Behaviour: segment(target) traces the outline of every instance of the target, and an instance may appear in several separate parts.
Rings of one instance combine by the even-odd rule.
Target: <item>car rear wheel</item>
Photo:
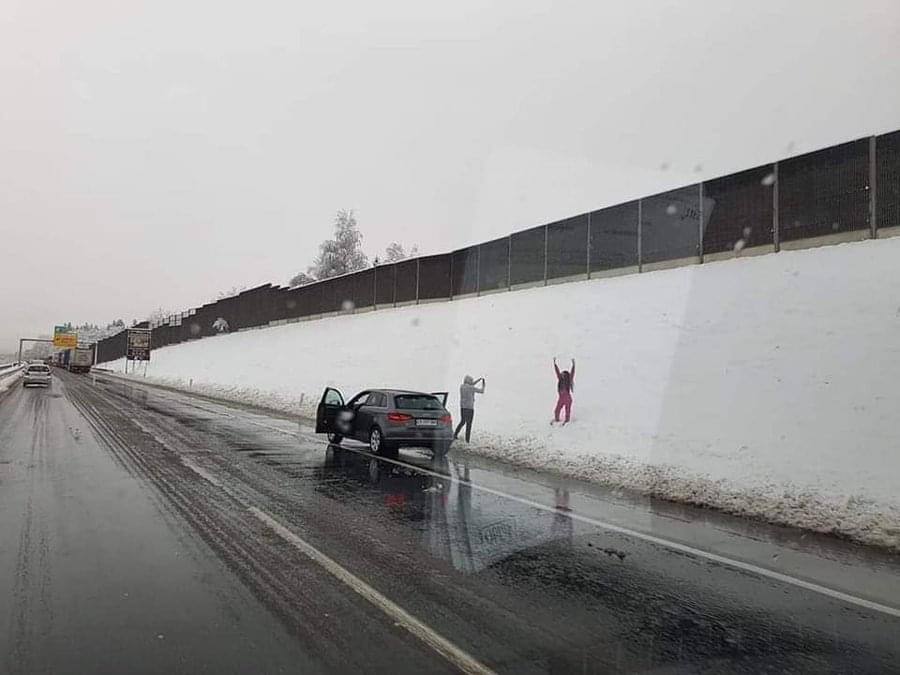
[[[372,454],[378,455],[382,452],[384,445],[382,433],[379,427],[375,426],[370,430],[369,439],[369,447]]]

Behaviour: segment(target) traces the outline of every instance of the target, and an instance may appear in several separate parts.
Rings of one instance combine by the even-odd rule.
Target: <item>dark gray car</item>
[[[453,438],[452,418],[446,407],[447,392],[428,393],[388,389],[373,389],[362,391],[346,403],[340,391],[330,387],[325,389],[317,410],[316,423],[316,433],[327,433],[330,442],[337,444],[346,437],[367,443],[374,454],[393,454],[401,447],[424,447],[432,450],[436,456],[443,456],[448,450]]]

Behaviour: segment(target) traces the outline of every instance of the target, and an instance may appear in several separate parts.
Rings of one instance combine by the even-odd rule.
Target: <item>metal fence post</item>
[[[548,246],[549,228],[546,224],[544,227],[545,242],[544,240],[544,264],[543,281],[545,286],[547,285],[548,277]]]
[[[780,251],[780,226],[779,203],[779,165],[776,161],[773,166],[773,241],[775,253]]]
[[[590,279],[591,267],[591,211],[587,215],[587,233],[586,237],[587,243],[586,270],[586,277]]]
[[[511,281],[511,269],[512,247],[512,235],[509,235],[507,239],[507,264],[507,287],[510,291],[512,286]]]
[[[638,272],[643,272],[642,228],[642,199],[638,199],[637,220],[637,252]]]
[[[699,261],[702,265],[704,261],[704,185],[702,181],[699,185],[699,207],[698,211],[699,215],[698,231]]]
[[[481,244],[475,245],[476,259],[476,295],[480,296],[481,287],[480,286],[480,258]]]
[[[876,158],[877,146],[876,136],[871,136],[869,140],[869,202],[870,224],[870,235],[873,239],[877,237],[877,230],[878,226],[877,217],[877,162]]]

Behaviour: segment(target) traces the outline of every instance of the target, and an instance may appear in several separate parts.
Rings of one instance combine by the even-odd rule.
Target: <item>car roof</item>
[[[384,393],[394,395],[420,395],[431,396],[431,393],[418,391],[395,389],[391,389],[377,388],[375,389],[368,389],[363,391]]]

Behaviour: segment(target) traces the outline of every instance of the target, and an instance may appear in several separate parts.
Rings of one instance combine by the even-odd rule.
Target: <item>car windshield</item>
[[[27,370],[29,371],[27,372],[40,372],[44,373],[49,372],[49,368],[46,366],[29,366]]]
[[[405,395],[395,395],[395,408],[403,410],[442,410],[443,406],[439,400],[433,396],[425,394],[407,394]]]

